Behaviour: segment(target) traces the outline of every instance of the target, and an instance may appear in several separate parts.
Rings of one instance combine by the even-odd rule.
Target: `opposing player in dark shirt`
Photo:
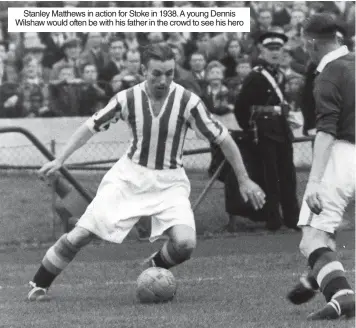
[[[315,81],[314,90],[314,95],[316,107],[316,126],[317,134],[315,140],[313,162],[309,179],[305,194],[298,224],[302,227],[303,235],[300,245],[301,252],[307,257],[311,272],[289,293],[288,297],[293,303],[298,304],[304,303],[313,297],[318,289],[323,293],[328,303],[320,310],[309,315],[308,320],[324,320],[337,319],[343,316],[354,317],[355,313],[355,300],[354,293],[346,279],[344,267],[337,258],[335,242],[333,237],[341,222],[346,207],[355,193],[355,160],[354,156],[355,146],[355,55],[349,52],[346,46],[340,46],[336,36],[337,27],[332,17],[326,14],[317,14],[307,20],[304,27],[304,40],[306,48],[317,65],[318,76]]]

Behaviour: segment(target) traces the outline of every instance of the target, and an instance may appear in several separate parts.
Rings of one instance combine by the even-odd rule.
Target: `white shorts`
[[[310,226],[329,233],[334,233],[341,224],[344,212],[347,206],[354,196],[355,190],[355,145],[342,140],[336,140],[333,145],[328,163],[321,183],[322,189],[320,196],[322,202],[323,208],[322,212],[318,215],[311,212],[305,200],[303,200],[298,225],[301,226]]]
[[[190,184],[183,168],[168,170],[152,170],[136,164],[124,156],[108,171],[101,182],[96,196],[76,225],[86,229],[103,239],[115,243],[121,243],[133,227],[142,216],[152,216],[152,228],[150,241],[153,242],[169,228],[176,225],[187,225],[195,231],[195,223],[193,213],[189,199],[190,191]]]

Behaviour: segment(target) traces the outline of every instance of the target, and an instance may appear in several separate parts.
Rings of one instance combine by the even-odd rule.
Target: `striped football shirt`
[[[133,87],[117,93],[106,106],[87,120],[86,124],[93,133],[106,130],[110,127],[110,124],[123,120],[128,124],[132,133],[131,145],[127,151],[127,156],[135,163],[148,168],[157,170],[178,168],[183,166],[182,158],[184,141],[188,127],[192,128],[200,138],[204,138],[213,143],[218,144],[222,142],[229,131],[209,113],[200,98],[176,83],[172,82],[166,99],[159,114],[154,116],[150,101],[145,89],[145,81]]]

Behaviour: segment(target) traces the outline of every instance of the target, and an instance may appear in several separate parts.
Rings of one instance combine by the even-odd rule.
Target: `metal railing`
[[[54,155],[44,146],[40,140],[35,137],[32,133],[25,129],[20,127],[0,127],[0,133],[19,133],[23,135],[32,142],[35,147],[50,161],[55,159]],[[65,167],[61,167],[59,171],[78,192],[89,202],[91,202],[92,198],[86,190],[82,186],[71,174]]]

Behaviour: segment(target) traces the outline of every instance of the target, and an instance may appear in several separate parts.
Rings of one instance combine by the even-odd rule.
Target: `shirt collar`
[[[176,83],[172,81],[169,87],[169,90],[167,96],[167,98],[169,94],[175,89],[177,84]],[[139,84],[139,85],[142,91],[143,90],[147,95],[146,90],[146,86],[145,88],[146,82],[147,81],[144,81]]]
[[[347,46],[341,46],[341,47],[326,54],[321,60],[316,70],[320,73],[323,71],[327,64],[339,58],[348,54],[349,52]]]

